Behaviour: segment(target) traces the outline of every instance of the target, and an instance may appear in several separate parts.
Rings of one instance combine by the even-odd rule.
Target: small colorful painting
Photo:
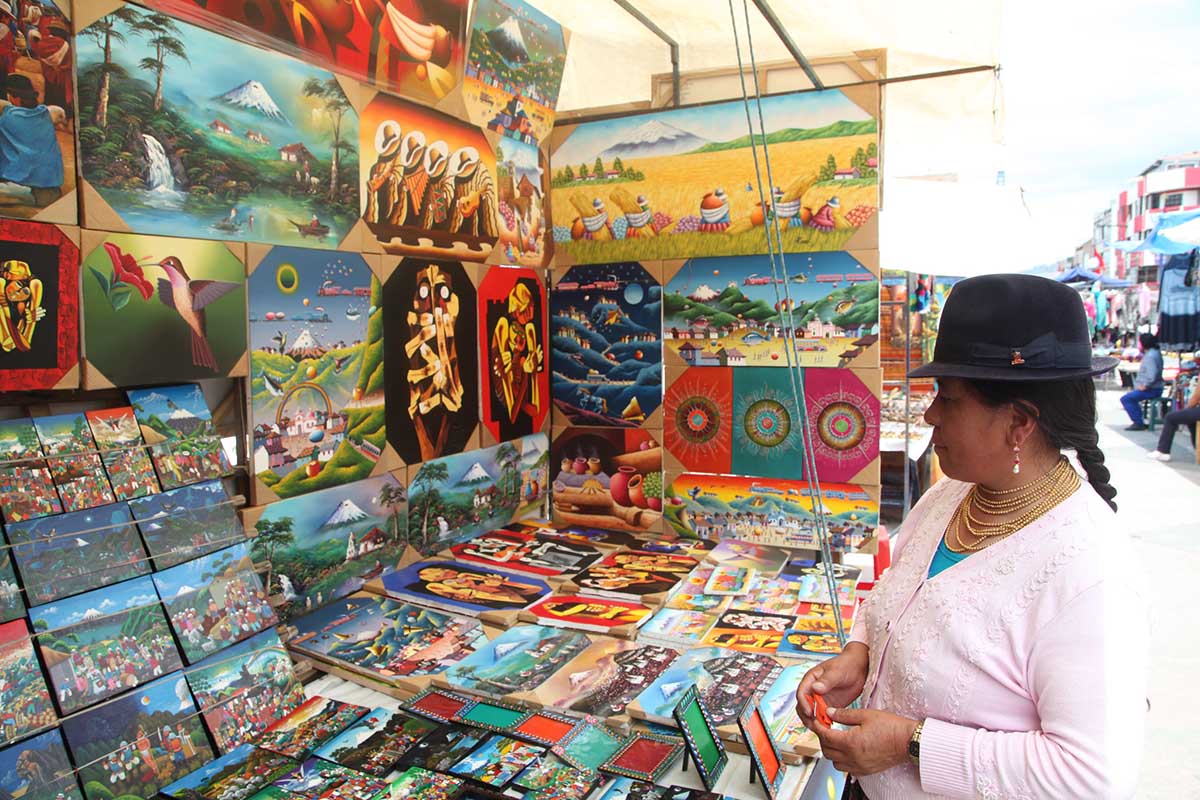
[[[24,620],[14,620],[0,625],[0,727],[0,744],[6,744],[32,732],[55,724],[57,717],[40,668],[35,655],[29,629]],[[0,776],[0,786],[5,781]]]
[[[167,490],[207,480],[220,478],[229,468],[203,391],[197,383],[151,389],[129,390],[128,397],[140,427],[143,439],[150,448],[150,454],[163,489]]]
[[[6,546],[0,549],[0,623],[25,617],[25,605],[16,576],[11,555],[11,548]],[[7,545],[7,540],[0,536],[0,544]]]
[[[300,797],[316,800],[372,800],[387,789],[388,783],[376,777],[352,770],[319,758],[308,759],[290,773],[274,781],[271,788],[280,790],[281,798]],[[262,798],[264,793],[260,793],[255,797]]]
[[[492,611],[517,611],[550,594],[549,586],[537,578],[499,570],[460,564],[452,561],[429,560],[416,563],[382,576],[370,588],[397,599],[406,600],[471,616]]]
[[[576,576],[573,581],[582,593],[603,596],[637,599],[670,592],[698,562],[688,555],[638,551],[618,551]]]
[[[359,128],[360,175],[363,219],[383,250],[392,254],[482,262],[492,251],[498,236],[495,153],[481,130],[454,118],[379,92],[364,108]]]
[[[0,793],[7,797],[25,800],[83,800],[59,730],[53,729],[20,743],[0,750]]]
[[[445,672],[444,679],[452,686],[460,690],[500,697],[511,694],[534,691],[555,672],[589,646],[592,641],[583,633],[536,625],[520,625],[509,629]]]
[[[446,771],[451,766],[459,761],[491,734],[485,731],[454,723],[449,723],[428,734],[411,747],[401,758],[396,769],[403,770],[413,767],[437,771]]]
[[[835,251],[875,245],[875,236],[855,237],[855,233],[873,220],[878,204],[878,92],[829,90],[763,97],[761,109],[776,185],[759,191],[743,105],[738,101],[624,116],[565,129],[566,136],[552,154],[553,215],[557,245],[578,263],[757,254],[766,251],[765,221],[779,219],[783,252]],[[611,214],[605,201],[615,204]]]
[[[83,345],[86,362],[84,386],[93,388],[179,382],[245,374],[246,334],[245,270],[241,259],[224,242],[90,232],[85,236],[82,287],[84,325]]]
[[[43,451],[48,457],[47,462],[65,512],[77,511],[114,502],[115,498],[107,478],[85,415],[81,412],[44,417],[40,417],[33,420]]]
[[[77,368],[79,357],[79,247],[56,226],[35,223],[0,220],[0,245],[5,255],[0,267],[0,391],[22,391],[77,387],[79,382]],[[0,178],[18,162],[6,160],[0,170]],[[9,197],[0,193],[0,213],[10,213],[4,202]],[[67,47],[60,37],[58,47]],[[70,85],[69,66],[66,81]],[[73,169],[69,180],[74,183]]]
[[[370,477],[386,443],[383,404],[384,378],[384,321],[382,287],[362,255],[277,246],[266,253],[252,269],[248,282],[251,354],[250,359],[251,422],[253,426],[253,469],[259,482],[281,499]]]
[[[662,392],[662,288],[658,280],[636,261],[612,264],[573,266],[556,281],[551,297],[553,391],[555,406],[571,424],[628,427],[641,427],[660,405]]]
[[[145,576],[30,609],[29,616],[37,636],[37,644],[61,713],[69,714],[179,668],[182,664],[151,578]]]
[[[464,782],[454,777],[414,766],[409,768],[390,784],[387,794],[380,796],[380,800],[451,800],[451,798],[466,798],[460,792]]]
[[[0,509],[6,524],[62,513],[63,508],[46,461],[42,457],[42,448],[33,421],[28,418],[0,421],[0,456],[4,462],[0,469]]]
[[[514,140],[534,145],[547,138],[554,124],[555,109],[565,66],[567,45],[563,29],[558,22],[522,0],[481,0],[474,6],[466,64],[463,95],[468,112],[474,122]]]
[[[236,514],[234,504],[220,481],[214,480],[182,487],[171,491],[130,500],[129,505],[156,569],[162,570],[239,542],[246,538],[244,529]]]
[[[154,574],[154,583],[167,610],[172,627],[179,640],[184,656],[191,665],[230,645],[276,624],[277,620],[249,554],[249,545],[241,543]]]
[[[29,603],[40,604],[132,578],[151,572],[150,565],[128,507],[124,502],[101,507],[7,525],[6,533]]]
[[[795,617],[750,611],[729,610],[724,613],[708,631],[701,644],[745,652],[760,653],[776,653],[785,634],[793,624]]]
[[[405,258],[391,274],[384,287],[384,304],[393,312],[384,318],[385,370],[389,395],[394,401],[387,411],[388,440],[407,464],[423,462],[462,451],[469,444],[478,420],[478,351],[475,343],[477,302],[474,283],[462,263]]]
[[[880,479],[879,461],[881,416],[880,397],[882,381],[882,370],[806,369],[804,373],[806,408],[814,454],[816,472],[822,481],[850,482],[879,485]],[[740,471],[735,459],[735,471]]]
[[[840,654],[843,648],[836,634],[814,633],[796,630],[786,631],[777,651],[778,655],[787,659],[806,658],[827,658]]]
[[[734,539],[758,545],[813,549],[819,546],[817,521],[814,515],[813,491],[808,481],[770,480],[733,476],[688,473],[676,477],[667,488],[666,517],[672,528],[681,535],[720,539]],[[832,549],[839,551],[854,550],[874,534],[878,524],[879,503],[864,488],[853,484],[823,483],[821,487],[820,507],[824,508]]]
[[[499,567],[524,574],[548,577],[574,575],[603,558],[603,551],[590,545],[539,537],[532,534],[496,529],[471,540],[454,545],[449,549],[455,559],[465,562]]]
[[[864,354],[879,338],[879,276],[848,252],[819,252],[786,257],[787,281],[778,264],[774,271],[769,256],[689,259],[683,263],[665,285],[662,326],[664,343],[689,366],[844,367],[848,365],[874,367],[879,360]],[[790,329],[795,339],[795,353],[789,361],[785,339]]]
[[[564,743],[554,748],[554,753],[567,762],[580,769],[589,769],[595,771],[623,746],[625,739],[606,726],[598,719],[589,717],[585,719],[586,724],[579,725]]]
[[[556,470],[552,490],[555,521],[561,524],[640,532],[660,529],[662,520],[663,450],[647,431],[633,429],[573,428],[555,433],[551,458]]]
[[[824,563],[803,566],[790,574],[788,579],[798,583],[798,599],[803,602],[824,603],[834,603],[829,590],[826,566]],[[862,568],[844,564],[834,563],[827,566],[832,573],[837,594],[836,601],[842,606],[853,605],[857,591],[857,583]]]
[[[552,235],[547,214],[548,161],[536,145],[523,141],[506,139],[496,145],[496,155],[498,186],[498,238],[504,263],[528,267],[545,267],[549,261],[552,250]]]
[[[521,772],[527,768],[545,752],[543,748],[503,736],[496,736],[491,738],[459,762],[450,768],[451,773],[461,778],[473,781],[497,788],[504,788]]]
[[[809,756],[819,750],[820,746],[816,736],[803,725],[796,711],[796,691],[804,675],[820,663],[821,659],[810,657],[786,666],[774,683],[763,696],[760,705],[767,726],[780,749],[784,752]]]
[[[336,701],[315,695],[295,709],[287,716],[277,721],[261,734],[256,743],[258,746],[292,758],[297,758],[315,749],[341,732],[369,712],[369,708]]]
[[[388,681],[406,677],[417,677],[439,673],[473,653],[487,638],[478,620],[448,615],[365,592],[350,596],[290,622],[297,632],[289,641],[289,647],[298,652]]]
[[[679,655],[676,651],[662,647],[599,636],[592,645],[547,680],[537,692],[537,697],[545,706],[564,712],[609,718],[623,713],[626,704],[659,675]]]
[[[580,770],[551,753],[542,757],[523,772],[515,779],[514,786],[526,791],[526,800],[566,800],[589,797],[599,780],[599,776],[591,770]]]
[[[530,269],[493,266],[488,271],[479,289],[480,352],[484,361],[481,414],[482,422],[498,443],[541,431],[550,407],[550,383],[547,365],[547,314],[546,289],[538,273]]]
[[[341,765],[373,776],[382,777],[390,773],[405,751],[424,736],[440,727],[436,723],[395,710],[376,708],[340,734],[327,742],[315,751],[316,755]]]
[[[405,492],[403,485],[388,473],[383,475],[275,502],[247,515],[247,524],[252,522],[257,534],[251,541],[252,560],[269,564],[265,581],[270,595],[282,595],[287,603],[278,609],[283,621],[359,590],[364,583],[392,571],[404,548]]]
[[[173,673],[136,690],[62,721],[63,732],[75,763],[80,765],[79,776],[87,800],[106,800],[111,796],[153,797],[158,790],[208,763],[214,755],[186,683],[181,673]]]
[[[794,628],[799,631],[814,633],[828,633],[837,634],[837,622],[835,618],[835,608],[832,604],[824,603],[802,602],[797,605],[794,615],[795,619]],[[843,631],[849,632],[853,625],[855,613],[855,605],[842,605],[841,610]]]
[[[132,407],[124,407],[86,412],[86,417],[99,450],[108,479],[117,500],[127,500],[158,493],[161,489],[151,461],[147,453]]]
[[[357,116],[337,77],[307,63],[124,3],[81,29],[78,36],[82,175],[92,191],[84,208],[86,226],[104,229],[117,226],[152,234],[336,247],[348,237],[358,200],[356,149],[349,144],[357,138]],[[126,119],[157,119],[155,126],[127,126]],[[189,66],[203,62],[204,70]]]
[[[654,615],[639,632],[639,641],[655,642],[685,649],[698,646],[717,619],[715,612],[678,609],[673,607],[665,607],[657,611]]]
[[[705,585],[705,593],[712,595],[719,595],[734,596],[747,594],[756,574],[754,569],[723,564],[713,568]]]
[[[269,783],[294,769],[297,765],[294,760],[270,751],[245,744],[211,761],[161,790],[162,795],[179,800],[246,800]]]
[[[554,627],[560,627],[599,632],[609,632],[625,626],[638,627],[650,617],[651,609],[640,602],[590,596],[570,595],[554,595],[531,606],[528,611],[538,624]]]
[[[682,698],[682,692],[692,686],[702,687],[700,693],[715,727],[734,723],[748,702],[755,702],[768,689],[781,670],[779,663],[769,656],[736,652],[714,647],[701,647],[687,651],[639,695],[630,710],[634,716],[665,724],[672,724],[672,711]]]
[[[538,433],[495,446],[466,452],[426,462],[409,470],[408,540],[410,544],[424,554],[436,553],[541,509],[545,497],[550,454],[548,436]]]
[[[294,674],[291,660],[275,631],[267,630],[206,659],[184,673],[219,753],[225,753],[252,739],[276,721],[301,704],[305,698],[303,686]]]
[[[706,557],[707,561],[715,565],[714,569],[721,567],[752,570],[763,575],[772,576],[779,574],[784,568],[792,554],[788,550],[735,539],[723,539]]]

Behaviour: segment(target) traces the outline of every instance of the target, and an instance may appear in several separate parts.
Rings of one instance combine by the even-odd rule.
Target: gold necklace
[[[1040,509],[1045,501],[1056,496],[1063,490],[1073,491],[1078,484],[1078,477],[1066,461],[1062,461],[1049,472],[1050,481],[1042,482],[1038,492],[1030,496],[1022,506],[1012,506],[1000,512],[978,503],[977,487],[972,487],[964,504],[964,517],[969,531],[978,536],[988,536],[1003,533],[1011,523],[994,523],[979,518],[971,512],[973,507],[986,514],[993,516],[999,516],[1028,507],[1032,509],[1020,516],[1024,518]]]
[[[1029,509],[1011,521],[995,523],[978,520],[971,512],[971,506],[978,501],[978,486],[973,486],[956,509],[951,519],[949,532],[954,535],[946,537],[947,548],[956,553],[975,552],[1023,528],[1062,502],[1074,493],[1080,485],[1080,477],[1065,459],[1061,459],[1044,477],[1028,486],[1037,485],[1041,500],[1032,495],[1026,502]],[[963,540],[963,529],[977,541],[969,544]],[[979,508],[986,514],[987,509]]]
[[[1061,478],[1063,465],[1067,465],[1066,459],[1060,459],[1058,463],[1036,480],[1018,487],[1005,490],[990,490],[978,485],[972,488],[973,500],[980,509],[986,511],[1005,511],[1027,504],[1032,497],[1040,495],[1047,485]]]

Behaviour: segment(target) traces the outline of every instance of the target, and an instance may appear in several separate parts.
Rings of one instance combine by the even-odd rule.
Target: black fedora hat
[[[1020,274],[1004,274],[972,277],[955,284],[942,309],[933,361],[910,372],[910,377],[957,377],[982,380],[1033,381],[1067,380],[1104,374],[1116,366],[1118,358],[1093,358],[1088,321],[1079,294],[1067,285],[1042,277]]]

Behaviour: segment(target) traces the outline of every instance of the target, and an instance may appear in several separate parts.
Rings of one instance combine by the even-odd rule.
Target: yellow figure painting
[[[5,352],[30,350],[36,324],[46,315],[46,309],[42,306],[43,286],[41,279],[34,278],[28,264],[23,261],[9,260],[0,265],[0,293],[2,297],[0,304],[0,347]]]

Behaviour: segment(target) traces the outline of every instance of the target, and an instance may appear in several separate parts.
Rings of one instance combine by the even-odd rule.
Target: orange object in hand
[[[826,727],[831,727],[833,723],[828,711],[828,706],[822,695],[818,694],[810,694],[806,698],[812,706],[814,710],[814,718]]]

